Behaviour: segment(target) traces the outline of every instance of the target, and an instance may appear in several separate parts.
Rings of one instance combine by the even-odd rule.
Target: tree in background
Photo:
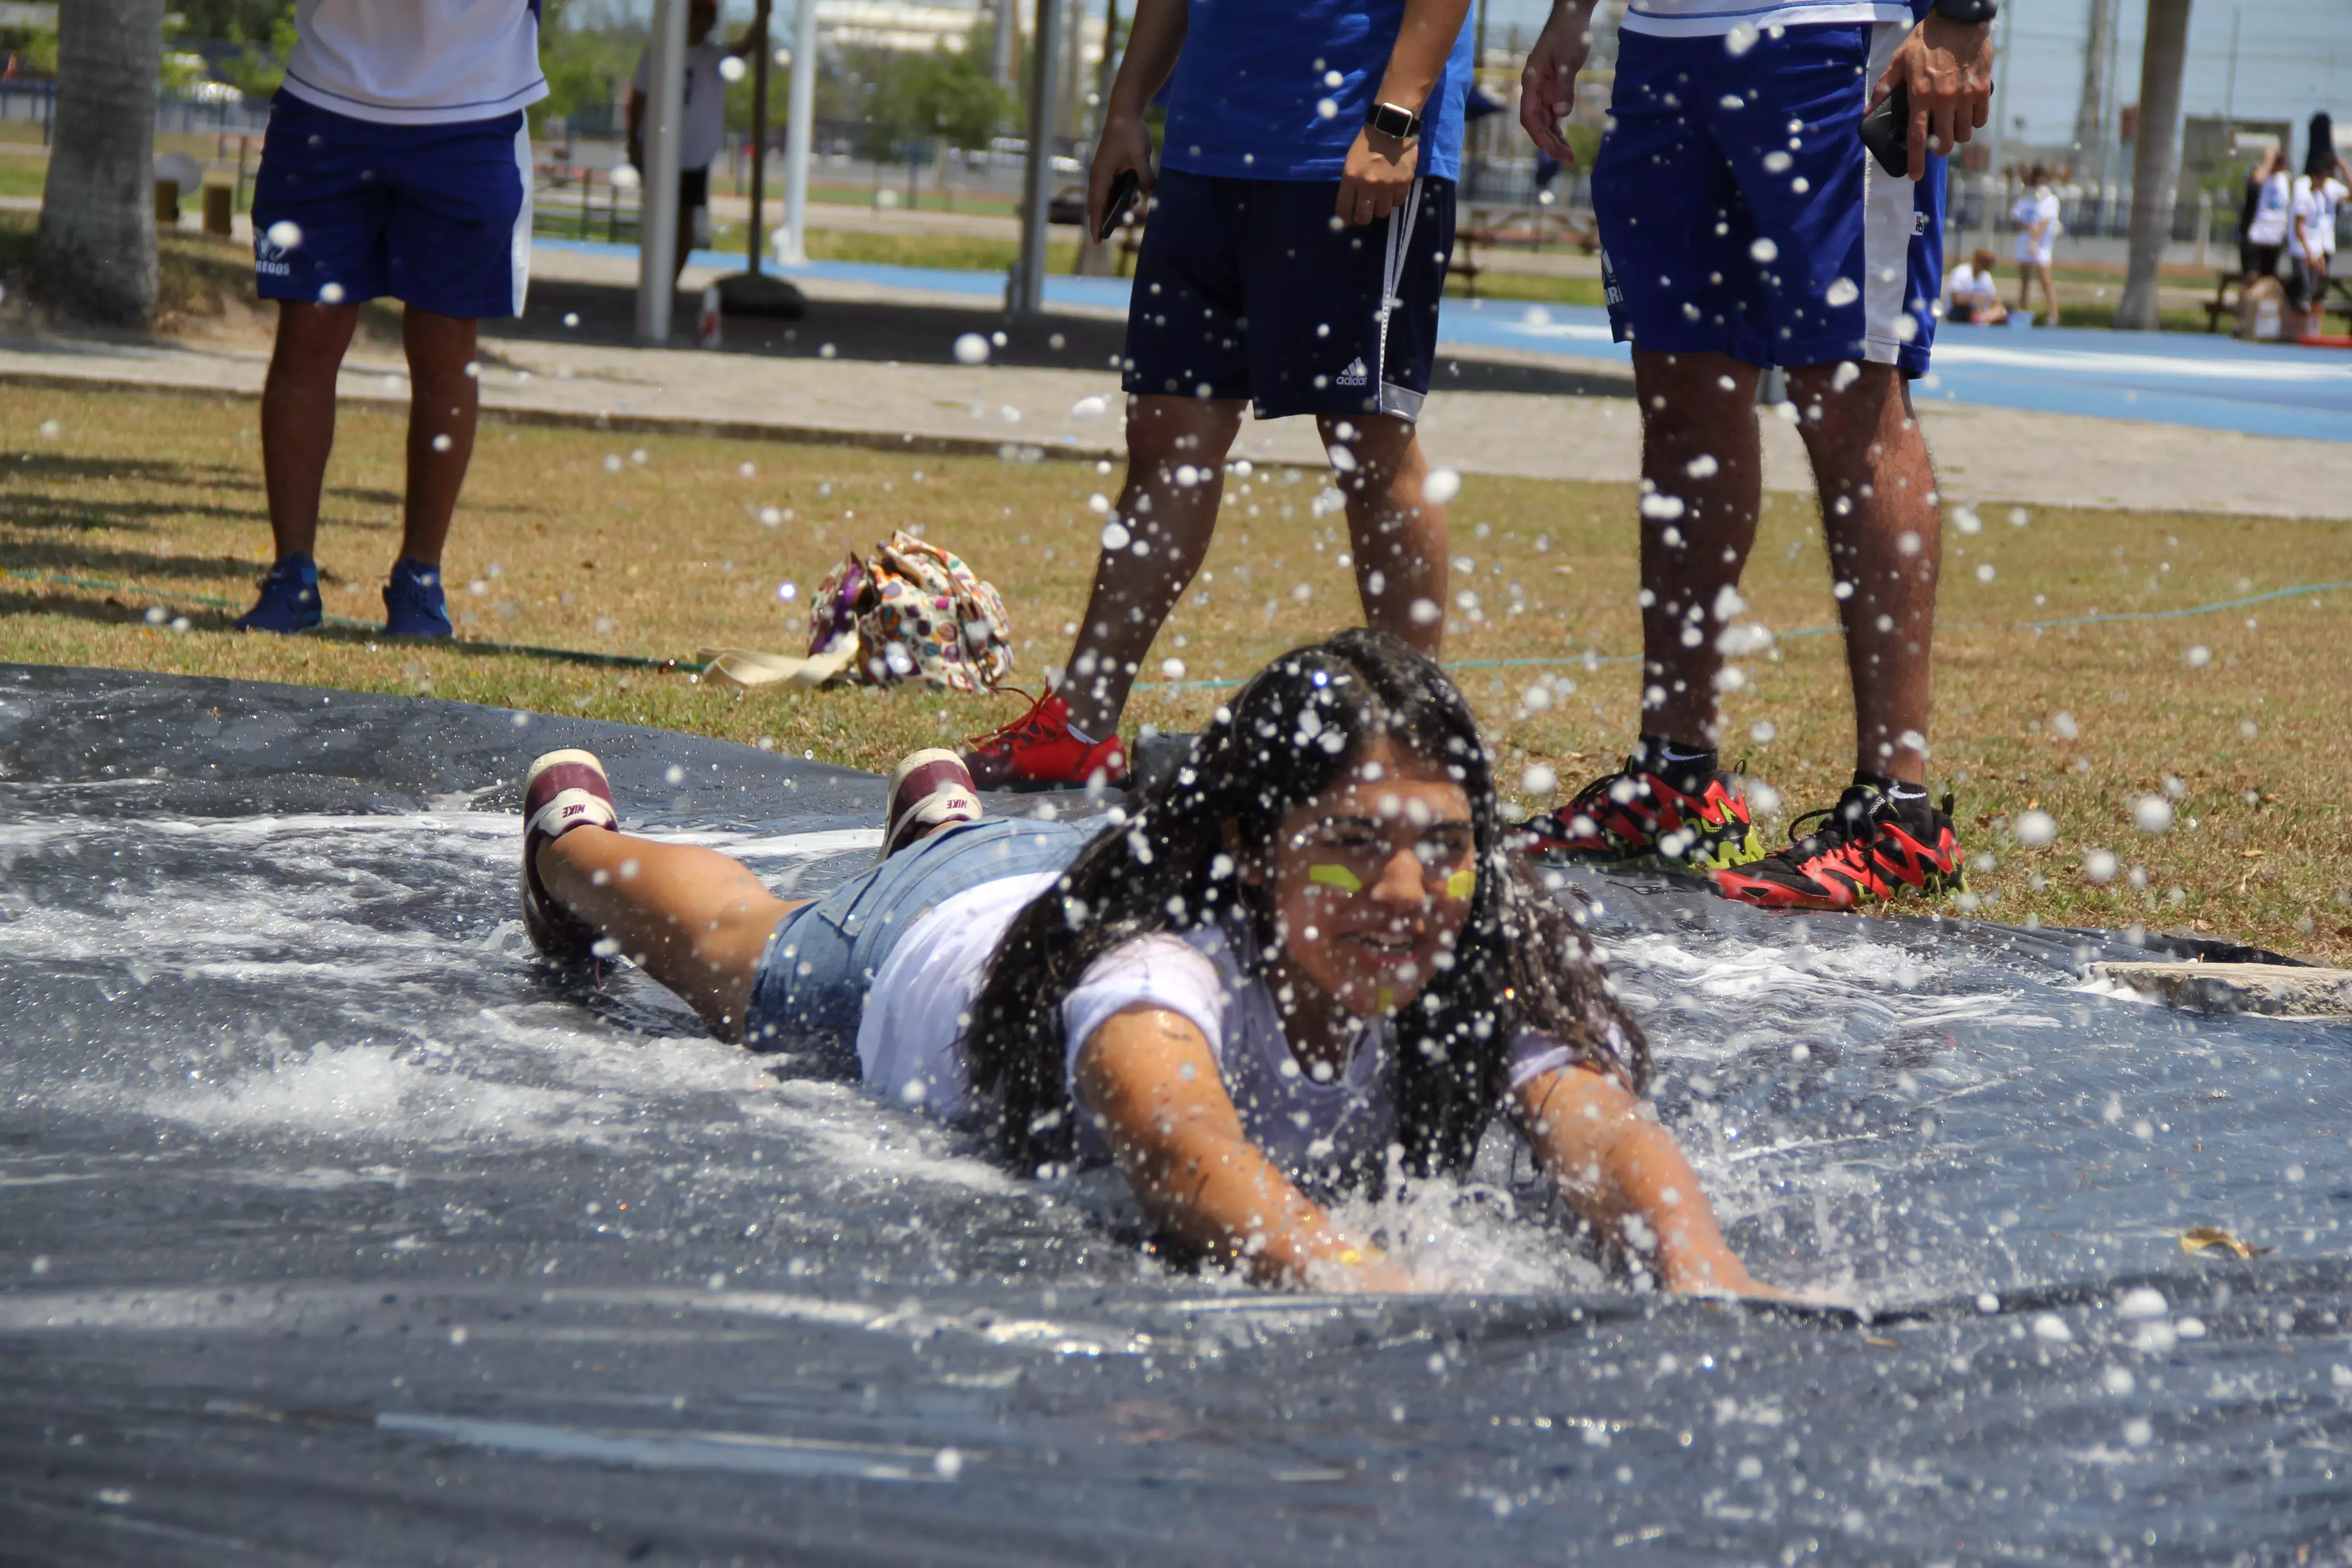
[[[538,134],[550,118],[561,118],[575,128],[575,133],[615,134],[623,89],[632,79],[637,57],[648,36],[647,26],[594,0],[544,0],[540,52],[551,95],[529,110],[532,131]]]
[[[984,148],[1010,120],[1015,108],[1013,97],[991,79],[987,53],[974,41],[960,51],[941,44],[926,55],[863,49],[846,63],[850,76],[859,83],[857,115],[864,120],[866,154],[879,162],[898,161],[913,143],[923,142],[965,148]]]
[[[2143,58],[2139,129],[2136,147],[2126,282],[2113,323],[2118,329],[2154,331],[2158,327],[2158,276],[2169,238],[2180,164],[2181,102],[2190,0],[2148,0]]]
[[[158,291],[157,240],[152,195],[154,129],[158,107],[165,0],[71,0],[59,10],[59,66],[54,142],[35,244],[34,288],[50,306],[104,324],[143,329],[152,323]]]

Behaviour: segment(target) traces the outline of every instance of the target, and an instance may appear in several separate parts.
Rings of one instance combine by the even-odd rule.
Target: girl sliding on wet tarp
[[[586,752],[553,752],[533,766],[525,802],[525,922],[541,952],[568,966],[625,953],[688,1001],[718,1032],[752,1045],[854,1046],[867,1086],[986,1131],[1007,1163],[1024,1173],[1109,1158],[1170,1238],[1267,1282],[1326,1289],[1412,1289],[1406,1270],[1330,1218],[1315,1196],[1424,1173],[1465,1173],[1491,1117],[1507,1114],[1570,1206],[1665,1289],[1767,1293],[1725,1245],[1693,1171],[1642,1101],[1648,1050],[1576,929],[1503,844],[1490,764],[1466,701],[1435,663],[1384,634],[1354,630],[1278,658],[1220,711],[1182,767],[1102,821],[986,820],[953,753],[918,752],[897,772],[880,865],[814,903],[777,900],[742,865],[713,851],[623,836],[602,767]]]

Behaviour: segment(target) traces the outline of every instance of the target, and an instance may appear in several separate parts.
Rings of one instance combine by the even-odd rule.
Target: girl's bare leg
[[[599,827],[583,826],[541,847],[536,868],[547,889],[560,904],[616,943],[620,952],[688,1002],[722,1038],[740,1039],[758,964],[777,922],[806,900],[779,900],[740,863],[712,849],[660,843]]]

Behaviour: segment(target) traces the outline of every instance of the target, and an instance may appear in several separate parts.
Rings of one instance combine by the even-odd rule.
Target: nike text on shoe
[[[537,868],[537,853],[546,844],[580,826],[615,827],[618,816],[602,763],[589,751],[566,749],[547,752],[533,763],[527,778],[523,808],[525,826],[521,886],[523,924],[533,947],[550,961],[566,968],[594,971],[595,930],[555,901],[543,885]]]
[[[914,752],[900,762],[892,777],[881,857],[885,859],[945,826],[981,820],[984,813],[974,791],[971,776],[959,754],[940,748]]]
[[[386,612],[386,635],[432,638],[450,638],[455,632],[446,609],[440,568],[404,557],[396,561],[383,593]]]
[[[1930,895],[1960,890],[1963,881],[1948,795],[1938,809],[1924,800],[1900,802],[1871,784],[1856,784],[1847,788],[1835,806],[1807,814],[1790,824],[1792,844],[1748,867],[1718,870],[1714,880],[1726,898],[1768,909],[1848,911],[1868,900],[1891,900],[1907,891]]]
[[[1766,853],[1750,820],[1738,776],[1715,769],[1697,778],[1685,776],[1680,788],[1638,757],[1629,757],[1622,769],[1588,783],[1564,808],[1530,818],[1517,830],[1528,853],[1560,862],[1601,865],[1662,864],[1709,872],[1758,860]]]
[[[1089,787],[1097,778],[1108,786],[1124,788],[1128,782],[1128,761],[1117,735],[1099,741],[1086,740],[1072,731],[1067,702],[1058,694],[1049,694],[1036,700],[1023,717],[990,733],[974,738],[963,760],[972,777],[989,785],[1024,784]]]
[[[239,631],[266,631],[291,634],[317,627],[323,619],[316,564],[309,555],[297,553],[286,556],[276,563],[261,581],[258,602],[233,624]]]

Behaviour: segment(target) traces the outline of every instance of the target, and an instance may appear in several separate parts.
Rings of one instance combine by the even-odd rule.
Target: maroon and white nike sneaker
[[[551,962],[567,968],[593,971],[598,962],[593,951],[597,936],[595,930],[560,905],[542,885],[535,860],[540,847],[578,826],[616,827],[618,817],[607,777],[599,759],[585,750],[567,749],[548,752],[533,762],[527,778],[523,806],[525,824],[521,887],[522,918],[527,935],[537,951]]]
[[[943,749],[929,749],[911,753],[900,762],[892,777],[881,857],[885,860],[903,848],[949,826],[980,820],[984,812],[975,792],[972,776],[957,752]]]

